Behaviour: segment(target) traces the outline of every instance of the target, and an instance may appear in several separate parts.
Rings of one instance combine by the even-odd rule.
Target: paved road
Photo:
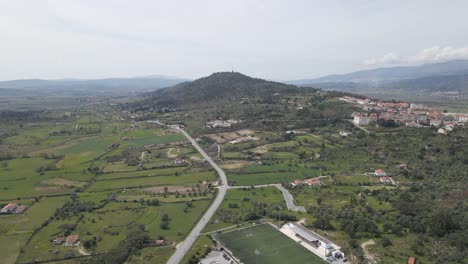
[[[221,183],[218,189],[218,194],[214,201],[184,241],[180,243],[178,247],[174,253],[170,258],[166,264],[180,264],[184,256],[192,246],[199,235],[210,219],[214,214],[222,202],[226,193],[228,186],[227,178],[224,172],[205,152],[190,135],[180,128],[175,128],[183,133],[192,144],[197,150],[209,163],[216,171],[220,177]]]
[[[298,206],[294,205],[293,197],[289,192],[288,190],[284,188],[281,184],[275,184],[276,187],[282,192],[286,203],[289,210],[297,212],[306,212],[306,209],[302,206]]]
[[[293,197],[288,190],[284,188],[281,184],[266,184],[264,185],[254,185],[254,187],[268,187],[273,186],[280,190],[282,193],[285,201],[288,208],[288,210],[296,212],[306,212],[306,209],[302,206],[295,206]],[[249,188],[252,186],[230,186],[229,189]]]

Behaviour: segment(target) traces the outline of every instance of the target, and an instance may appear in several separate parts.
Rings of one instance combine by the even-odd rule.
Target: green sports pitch
[[[294,264],[322,264],[327,263],[317,256],[303,247],[299,244],[268,224],[265,224],[236,231],[229,232],[217,235],[215,238],[233,253],[235,257],[245,264],[258,264],[262,263],[275,264],[281,264],[285,263]]]

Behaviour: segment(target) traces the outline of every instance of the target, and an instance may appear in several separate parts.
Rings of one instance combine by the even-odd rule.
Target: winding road
[[[212,217],[222,202],[229,186],[228,185],[227,178],[224,171],[215,163],[189,134],[180,128],[176,127],[176,129],[184,134],[184,135],[192,144],[197,150],[209,163],[216,171],[220,177],[221,183],[218,189],[218,195],[199,221],[192,230],[185,240],[180,243],[178,247],[174,253],[170,258],[166,264],[179,264],[182,260],[185,255],[192,246],[199,235],[208,222]]]
[[[287,206],[288,210],[296,212],[306,212],[306,209],[302,206],[296,206],[294,203],[294,199],[290,192],[280,184],[265,184],[263,185],[254,185],[254,187],[275,187],[282,192],[285,201]],[[229,186],[228,189],[234,189],[251,188],[251,186]]]

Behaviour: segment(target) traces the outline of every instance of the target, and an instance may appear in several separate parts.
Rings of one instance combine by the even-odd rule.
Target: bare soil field
[[[236,139],[240,137],[240,135],[235,132],[228,132],[220,134],[226,139],[230,141]]]
[[[213,140],[218,143],[222,143],[221,144],[226,142],[227,140],[223,138],[216,134],[209,134],[205,136],[209,138],[212,140]]]
[[[248,129],[242,129],[235,132],[241,135],[242,136],[246,136],[254,133],[256,132]]]

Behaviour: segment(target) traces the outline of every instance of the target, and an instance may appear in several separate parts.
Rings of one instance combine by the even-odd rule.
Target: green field
[[[221,234],[216,237],[220,242],[233,252],[234,256],[241,260],[245,264],[255,263],[263,263],[278,264],[282,263],[319,264],[326,263],[317,256],[312,253],[268,224],[258,226]]]
[[[240,170],[233,173],[229,173],[228,177],[232,185],[246,186],[263,184],[282,183],[287,183],[292,181],[296,179],[302,179],[314,177],[318,177],[320,173],[318,169],[308,168],[301,166],[289,166],[285,163],[279,163],[281,164],[269,165],[258,165],[248,166]]]
[[[199,154],[191,145],[183,143],[186,139],[182,134],[169,130],[147,125],[142,122],[129,130],[129,123],[99,122],[93,114],[84,114],[78,119],[56,125],[45,123],[27,123],[20,127],[11,125],[6,128],[13,130],[12,136],[0,140],[0,206],[13,202],[30,206],[23,214],[0,215],[0,245],[5,251],[0,257],[0,263],[31,263],[37,261],[51,261],[64,258],[66,254],[70,256],[83,256],[87,254],[110,254],[114,251],[125,251],[134,245],[120,243],[130,235],[152,239],[163,238],[170,244],[176,244],[184,239],[195,223],[209,205],[215,192],[202,182],[213,182],[217,177],[210,167],[200,165],[201,161],[189,159]],[[174,248],[140,248],[128,256],[128,261],[134,263],[166,263]],[[51,243],[51,239],[72,233],[78,235],[82,243],[80,247],[69,248]],[[74,207],[66,214],[57,215],[57,211],[65,206]],[[182,165],[173,164],[177,157],[188,161]],[[163,215],[169,216],[168,225],[161,227]],[[163,194],[164,187],[168,187],[172,191]],[[96,242],[84,246],[86,241]],[[109,196],[115,196],[115,200],[110,201]],[[59,261],[65,263],[78,263],[71,261]],[[87,210],[77,209],[86,205]],[[158,203],[149,205],[150,200]]]

